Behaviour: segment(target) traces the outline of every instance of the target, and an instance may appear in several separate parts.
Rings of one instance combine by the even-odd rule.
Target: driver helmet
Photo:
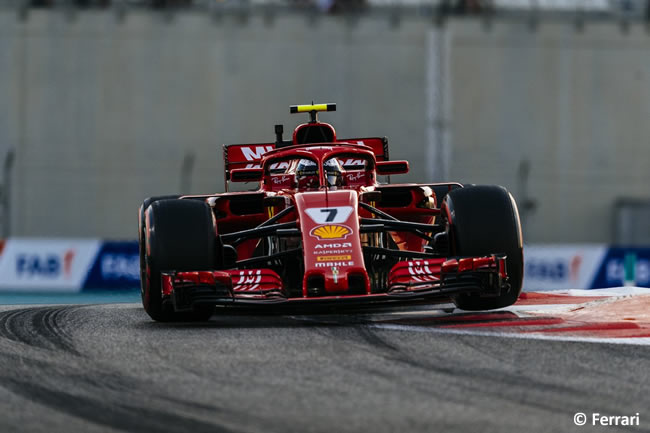
[[[299,189],[304,189],[319,188],[319,174],[318,167],[317,163],[309,159],[301,159],[298,164],[296,168],[296,184]]]
[[[327,180],[328,187],[337,187],[342,185],[342,168],[339,162],[336,158],[331,158],[326,160],[324,164],[325,175]]]

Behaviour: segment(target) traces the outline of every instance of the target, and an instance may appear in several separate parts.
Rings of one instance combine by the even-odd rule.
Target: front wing
[[[365,294],[344,294],[317,296],[289,297],[283,282],[279,275],[271,269],[217,270],[174,272],[162,272],[162,291],[164,302],[171,302],[176,311],[188,311],[198,304],[233,305],[270,304],[274,305],[281,304],[295,305],[314,304],[359,303],[432,298],[442,298],[465,293],[475,293],[481,296],[497,296],[509,288],[506,267],[506,257],[502,255],[479,257],[421,259],[400,261],[389,271],[386,288],[380,292],[372,292],[369,288]]]

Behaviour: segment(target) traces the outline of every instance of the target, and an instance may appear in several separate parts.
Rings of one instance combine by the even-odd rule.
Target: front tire
[[[506,267],[510,287],[507,292],[495,297],[482,297],[477,294],[464,294],[453,297],[453,301],[458,308],[472,311],[502,308],[514,304],[521,292],[523,280],[523,243],[520,220],[515,200],[507,190],[500,186],[471,186],[450,191],[445,198],[443,207],[446,207],[450,239],[450,246],[453,253],[458,256],[484,256],[499,253],[507,254]]]
[[[138,235],[139,247],[140,269],[141,296],[144,297],[145,285],[145,272],[146,268],[145,263],[145,213],[151,204],[157,201],[167,199],[176,199],[181,196],[176,195],[166,195],[160,196],[149,197],[145,199],[139,209],[138,216]]]
[[[214,312],[214,306],[197,305],[191,312],[176,313],[170,303],[163,300],[161,282],[161,272],[174,270],[174,271],[213,270],[217,262],[216,239],[216,231],[211,209],[205,202],[193,200],[170,199],[153,201],[144,212],[145,225],[143,235],[144,264],[142,286],[142,302],[145,310],[153,320],[166,322],[173,321],[207,321]]]

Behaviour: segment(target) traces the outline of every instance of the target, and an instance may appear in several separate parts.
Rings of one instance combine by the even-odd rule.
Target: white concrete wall
[[[537,201],[539,207],[524,220],[527,239],[537,242],[610,242],[613,238],[613,205],[618,196],[650,198],[650,34],[642,27],[632,27],[626,35],[615,24],[587,24],[582,32],[577,32],[571,23],[541,23],[536,32],[531,32],[525,23],[495,23],[491,31],[486,32],[477,21],[457,21],[452,27],[453,115],[453,176],[473,183],[501,183],[520,195],[517,172],[520,161],[529,160],[531,165],[528,193]]]
[[[161,15],[135,11],[121,21],[111,12],[81,12],[72,20],[61,12],[33,11],[24,22],[9,10],[0,13],[0,148],[17,148],[12,193],[12,234],[16,236],[96,236],[112,238],[134,238],[137,207],[145,196],[169,193],[200,193],[222,191],[221,143],[273,140],[273,123],[284,123],[286,131],[304,118],[288,115],[288,105],[312,101],[339,103],[339,112],[321,115],[335,124],[339,136],[388,135],[393,159],[411,159],[412,173],[403,180],[426,181],[431,169],[428,122],[432,113],[426,83],[436,82],[428,74],[441,73],[448,88],[435,93],[449,96],[442,107],[450,139],[450,181],[504,184],[518,196],[517,168],[521,160],[531,161],[529,192],[538,202],[537,210],[526,218],[527,238],[536,242],[608,242],[612,236],[612,204],[616,196],[649,197],[650,174],[650,35],[635,27],[623,35],[615,24],[587,25],[580,34],[568,23],[541,23],[535,34],[523,23],[494,22],[488,33],[477,20],[453,21],[446,28],[448,58],[440,69],[430,55],[436,44],[431,43],[432,24],[424,19],[404,18],[397,29],[385,18],[361,17],[357,22],[330,16],[314,22],[306,16],[277,17],[270,22],[255,16],[244,22],[228,15],[215,22],[211,17],[193,13],[176,14],[170,22]],[[189,191],[180,191],[182,160],[188,152],[197,156]]]
[[[222,190],[221,143],[274,140],[273,124],[283,121],[289,132],[295,124],[306,121],[306,116],[289,115],[289,105],[314,101],[339,103],[339,112],[320,116],[334,123],[340,136],[385,135],[394,138],[394,157],[417,157],[424,138],[423,113],[424,51],[426,22],[420,21],[392,30],[386,19],[365,19],[356,24],[336,18],[311,23],[305,16],[284,17],[267,24],[258,16],[244,24],[229,16],[216,23],[208,16],[190,13],[178,15],[169,23],[160,15],[133,13],[120,23],[111,13],[80,13],[73,22],[61,13],[32,12],[26,22],[18,22],[14,14],[0,14],[0,50],[2,54],[0,94],[10,94],[2,140],[18,148],[14,189],[12,234],[22,236],[93,236],[126,238],[135,236],[136,210],[145,196],[179,192],[181,163],[187,151],[197,155],[191,190],[183,193],[208,193]],[[425,168],[416,164],[414,177],[422,177]]]

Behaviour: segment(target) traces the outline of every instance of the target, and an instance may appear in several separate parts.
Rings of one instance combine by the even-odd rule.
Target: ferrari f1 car
[[[495,309],[513,304],[521,292],[523,273],[523,242],[517,207],[512,195],[501,186],[464,186],[459,183],[390,184],[390,176],[409,172],[408,161],[389,160],[387,138],[339,139],[332,125],[318,121],[318,111],[335,111],[335,104],[291,106],[291,113],[308,113],[311,120],[296,127],[290,140],[283,139],[283,125],[275,125],[275,143],[224,145],[225,193],[205,195],[155,197],[146,199],[139,210],[139,232],[142,300],[146,312],[156,321],[207,320],[219,305],[293,305],[452,300],[458,308],[469,310]],[[229,192],[232,182],[258,182],[259,186],[255,191]],[[389,180],[385,183],[379,182],[378,177]]]

